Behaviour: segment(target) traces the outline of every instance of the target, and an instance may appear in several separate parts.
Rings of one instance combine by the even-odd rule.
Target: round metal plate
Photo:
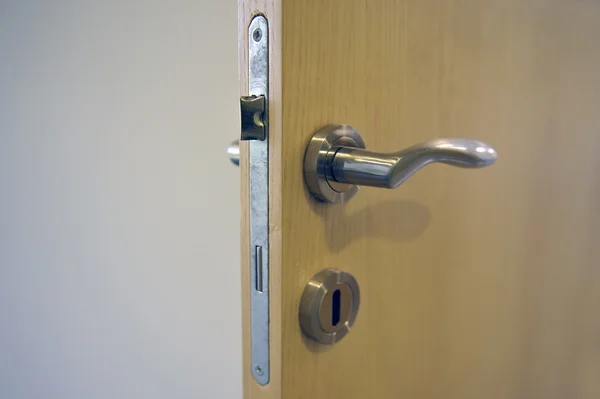
[[[355,321],[360,303],[360,293],[358,284],[351,274],[334,269],[325,269],[314,276],[307,285],[302,295],[299,310],[299,319],[302,330],[309,337],[323,344],[334,344],[347,335]],[[339,324],[332,325],[331,320],[332,295],[339,290],[340,299]]]
[[[352,126],[346,125],[329,125],[320,129],[313,135],[305,153],[304,162],[304,172],[305,180],[310,192],[321,201],[333,203],[344,203],[353,197],[358,191],[359,187],[355,185],[342,184],[335,181],[331,172],[331,161],[335,153],[331,148],[342,146],[351,147],[366,148],[365,144],[359,133]]]

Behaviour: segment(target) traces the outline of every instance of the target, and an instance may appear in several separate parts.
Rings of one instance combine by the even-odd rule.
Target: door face
[[[600,156],[600,3],[596,1],[514,0],[427,1],[279,0],[239,3],[241,94],[247,94],[246,31],[253,12],[265,12],[270,24],[270,196],[271,380],[263,388],[252,379],[250,357],[248,256],[243,256],[245,396],[253,398],[600,398]],[[477,171],[438,165],[427,166],[395,190],[365,187],[346,204],[325,204],[312,198],[303,179],[303,156],[313,132],[328,124],[351,124],[361,133],[370,151],[393,152],[436,137],[467,137],[493,144],[500,156],[493,166]],[[301,333],[297,312],[304,288],[313,275],[327,267],[351,273],[360,286],[361,302],[355,325],[344,339],[333,345],[318,344]],[[247,148],[242,144],[242,208],[248,210]],[[242,220],[243,254],[248,252],[248,216]]]

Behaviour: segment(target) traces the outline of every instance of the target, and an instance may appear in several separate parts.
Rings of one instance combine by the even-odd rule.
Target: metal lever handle
[[[231,162],[237,166],[239,166],[240,151],[239,148],[239,140],[234,140],[236,141],[231,142],[229,146],[227,148],[227,153]]]
[[[460,138],[449,138],[437,139],[413,146],[395,153],[378,153],[366,150],[364,142],[357,131],[350,126],[344,125],[325,126],[312,137],[305,156],[304,170],[307,184],[312,194],[325,202],[342,203],[347,201],[358,192],[358,185],[387,188],[396,188],[424,166],[433,163],[442,163],[464,168],[479,168],[487,166],[496,161],[497,153],[490,145],[479,141]]]
[[[497,159],[497,153],[492,147],[485,143],[479,141],[459,138],[442,138],[419,144],[395,153],[385,154],[352,147],[334,147],[335,154],[332,163],[332,171],[334,179],[340,183],[354,184],[374,187],[395,188],[399,186],[420,169],[431,163],[442,163],[465,168],[478,168],[490,165]]]

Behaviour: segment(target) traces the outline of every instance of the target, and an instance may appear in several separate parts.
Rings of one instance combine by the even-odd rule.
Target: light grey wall
[[[237,82],[236,0],[188,1],[116,0],[92,1],[6,0],[0,1],[0,398],[114,399],[119,398],[241,398],[241,359],[239,241],[239,174],[224,156],[227,143],[239,133]]]

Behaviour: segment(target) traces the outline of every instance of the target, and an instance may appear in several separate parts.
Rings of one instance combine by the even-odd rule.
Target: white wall
[[[225,145],[239,134],[237,78],[236,0],[187,1],[117,0],[90,1],[4,0],[0,1],[0,399],[39,398],[84,399],[149,398],[241,398],[241,359],[239,241],[239,172],[226,158]]]

